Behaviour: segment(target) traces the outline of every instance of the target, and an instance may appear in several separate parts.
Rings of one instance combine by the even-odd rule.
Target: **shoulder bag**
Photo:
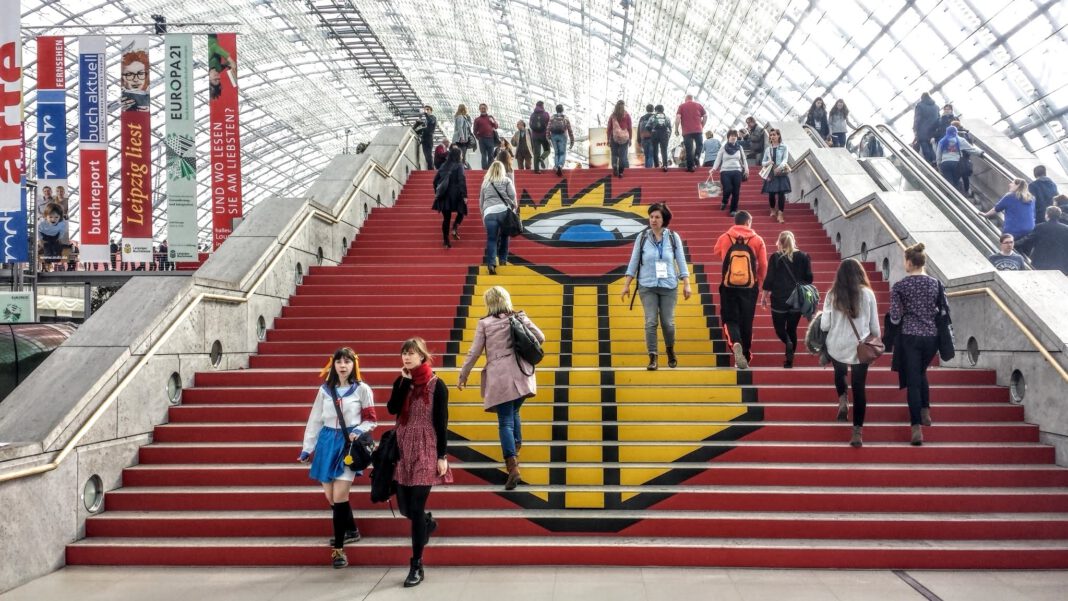
[[[348,440],[348,429],[346,425],[341,407],[341,400],[333,386],[326,385],[337,413],[340,428],[346,442],[342,452],[343,461],[344,465],[355,472],[361,471],[367,468],[371,462],[371,456],[375,447],[373,439],[370,432],[363,432],[354,440]],[[360,383],[358,380],[353,386],[353,392],[357,389]]]
[[[858,362],[862,364],[870,364],[880,357],[885,352],[885,347],[881,339],[877,336],[871,335],[862,340],[853,320],[847,314],[845,318],[849,323],[858,341],[857,350]]]
[[[791,265],[785,263],[784,255],[780,254],[779,257],[780,265],[784,267],[794,282],[795,288],[786,301],[787,306],[794,311],[799,312],[807,319],[811,320],[817,309],[820,297],[818,290],[814,285],[800,283],[792,271]]]
[[[508,316],[513,348],[513,353],[521,373],[526,376],[534,374],[533,367],[545,357],[541,344],[518,316],[518,313],[513,312]],[[527,361],[532,367],[531,373],[524,372],[520,359]]]
[[[938,299],[936,304],[937,310],[935,317],[935,322],[937,329],[937,345],[940,358],[943,361],[951,361],[955,356],[955,347],[954,332],[950,315],[950,311],[946,299],[944,285],[938,280]]]
[[[495,193],[502,202],[508,208],[505,226],[505,233],[510,237],[515,237],[521,235],[524,231],[523,224],[518,212],[518,206],[513,207],[500,193],[494,184],[490,183]]]

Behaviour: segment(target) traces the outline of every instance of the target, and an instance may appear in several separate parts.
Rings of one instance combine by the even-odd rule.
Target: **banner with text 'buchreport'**
[[[241,168],[238,105],[236,34],[232,33],[208,34],[209,97],[210,109],[210,145],[212,216],[212,249],[217,248],[232,232],[233,220],[242,216]]]
[[[109,262],[109,218],[107,150],[105,56],[106,42],[104,36],[83,36],[78,39],[79,55],[79,122],[80,224],[80,260],[87,262]]]
[[[149,262],[153,260],[152,233],[151,122],[149,91],[150,68],[148,36],[122,36],[121,41],[120,82],[122,86],[120,100],[122,113],[121,122],[122,245],[122,260],[126,262]]]
[[[191,61],[192,53],[192,36],[188,34],[168,34],[165,40],[165,66],[166,80],[165,91],[166,131],[165,136],[167,179],[167,228],[168,260],[172,262],[189,262],[197,260],[196,164],[195,131]]]
[[[20,2],[16,0],[0,0],[0,263],[26,262],[28,258],[26,207],[23,166],[24,162],[22,117],[21,48],[20,28],[21,24]]]
[[[60,260],[64,249],[69,248],[69,200],[67,176],[67,144],[65,74],[65,47],[63,38],[54,36],[38,36],[37,41],[37,105],[36,170],[38,194],[34,217],[37,221],[37,232],[41,259]]]

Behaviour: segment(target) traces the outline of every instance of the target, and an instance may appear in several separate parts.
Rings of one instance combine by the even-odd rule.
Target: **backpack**
[[[622,127],[618,121],[615,121],[615,125],[612,129],[612,141],[617,144],[624,144],[630,142],[630,131]]]
[[[670,131],[670,123],[667,117],[662,113],[656,113],[650,120],[650,129],[657,134],[661,134]]]
[[[755,253],[747,243],[747,239],[742,237],[735,238],[727,251],[723,262],[722,279],[722,284],[727,287],[736,288],[751,288],[757,285],[755,277],[756,267]]]
[[[551,134],[561,134],[566,133],[567,127],[567,119],[565,115],[561,113],[554,114],[550,120],[548,129]]]
[[[537,339],[527,328],[518,315],[514,313],[509,316],[509,325],[515,358],[520,370],[524,375],[529,376],[533,374],[533,369],[529,374],[524,371],[520,358],[533,366],[540,362],[544,356],[544,351]]]
[[[530,124],[530,129],[535,132],[544,132],[546,129],[546,111],[538,111],[532,114]]]

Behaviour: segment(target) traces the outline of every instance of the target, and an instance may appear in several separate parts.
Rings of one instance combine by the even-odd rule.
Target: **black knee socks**
[[[333,547],[338,549],[343,548],[346,531],[349,527],[350,522],[354,523],[350,505],[348,501],[340,503],[335,503],[332,505],[333,515],[332,524],[333,522],[334,542]]]

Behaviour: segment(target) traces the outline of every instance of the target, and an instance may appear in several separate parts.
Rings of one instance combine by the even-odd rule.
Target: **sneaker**
[[[355,543],[363,539],[358,529],[354,530],[345,532],[343,544],[347,544]],[[335,539],[331,538],[329,542],[329,546],[333,547],[335,543]]]
[[[737,342],[733,344],[732,348],[737,368],[743,370],[748,369],[749,365],[747,358],[746,358],[740,343]]]
[[[343,549],[332,549],[332,564],[335,569],[343,568],[348,566],[348,562],[347,557]]]

